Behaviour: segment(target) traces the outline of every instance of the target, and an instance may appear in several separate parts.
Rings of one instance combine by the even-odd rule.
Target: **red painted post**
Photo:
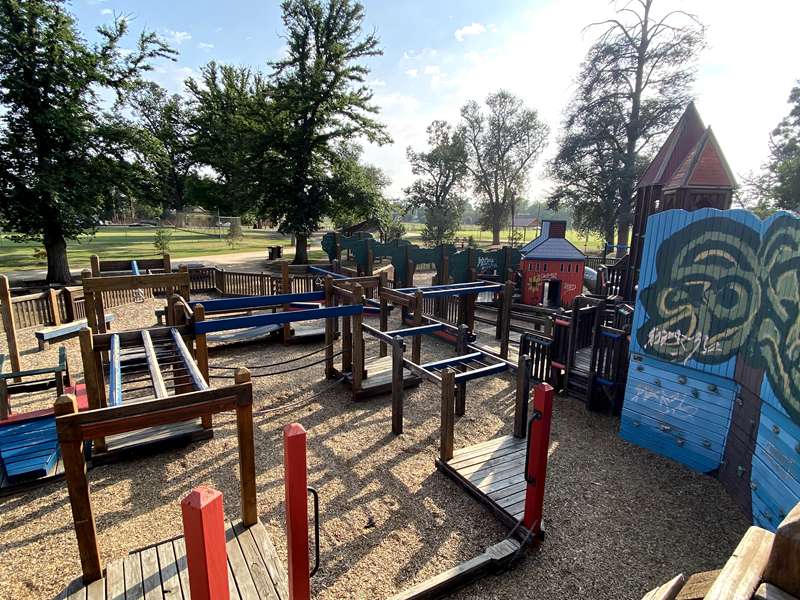
[[[284,463],[286,522],[288,553],[288,566],[289,596],[290,600],[310,600],[310,589],[307,478],[306,447],[306,431],[298,422],[284,426]]]
[[[181,506],[191,598],[195,600],[229,600],[229,593],[223,501],[222,492],[206,487],[199,487],[192,490],[181,502]]]
[[[534,391],[534,405],[533,418],[530,423],[528,433],[528,443],[525,472],[527,482],[523,522],[524,526],[535,534],[540,534],[543,512],[544,490],[546,476],[554,391],[550,384],[542,383],[535,386]]]

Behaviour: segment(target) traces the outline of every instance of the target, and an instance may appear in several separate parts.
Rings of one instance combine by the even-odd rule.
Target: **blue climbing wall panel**
[[[705,209],[693,212],[678,210],[654,214],[648,221],[631,342],[631,359],[621,425],[621,437],[678,461],[699,472],[716,474],[740,505],[761,526],[773,530],[800,498],[800,218],[780,212],[763,221],[747,211]]]

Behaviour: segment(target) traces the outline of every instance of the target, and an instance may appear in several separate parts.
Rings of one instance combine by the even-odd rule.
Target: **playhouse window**
[[[564,263],[561,263],[560,266],[560,271],[563,272],[564,272]]]
[[[548,271],[548,267],[547,263],[544,263],[544,271],[546,272]]]

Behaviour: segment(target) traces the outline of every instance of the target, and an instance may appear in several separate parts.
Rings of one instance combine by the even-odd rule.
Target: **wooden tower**
[[[635,300],[648,216],[663,210],[680,209],[691,211],[701,208],[729,209],[736,180],[710,127],[706,128],[693,102],[691,102],[637,184],[629,265],[626,275],[623,293],[625,299]]]

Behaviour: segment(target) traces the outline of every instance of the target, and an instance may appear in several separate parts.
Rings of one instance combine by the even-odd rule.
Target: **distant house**
[[[540,228],[540,223],[538,219],[532,216],[515,216],[512,221],[512,229],[522,229],[523,239],[527,239],[527,229],[531,228],[534,232]]]

